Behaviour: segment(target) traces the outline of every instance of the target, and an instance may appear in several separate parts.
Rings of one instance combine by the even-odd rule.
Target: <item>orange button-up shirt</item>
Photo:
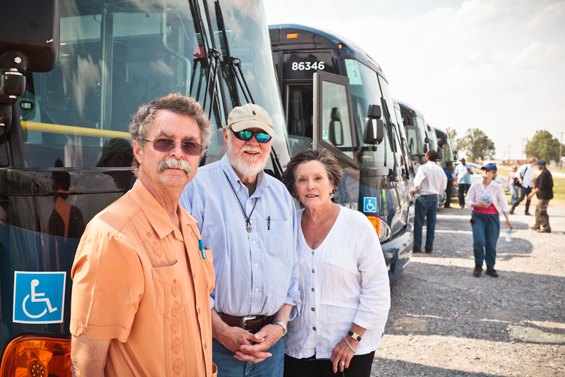
[[[105,372],[105,376],[216,376],[216,369],[212,362],[211,312],[209,296],[214,287],[215,278],[211,251],[207,248],[205,260],[198,246],[200,236],[195,220],[179,205],[180,231],[173,225],[164,209],[138,179],[130,192],[98,214],[88,225],[79,245],[71,273],[73,282],[70,331],[75,337],[84,333],[92,340],[111,340],[109,348]]]

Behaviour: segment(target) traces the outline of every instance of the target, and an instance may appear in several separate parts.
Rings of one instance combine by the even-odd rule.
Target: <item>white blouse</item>
[[[483,197],[487,196],[490,203],[494,205],[499,214],[501,214],[508,211],[508,204],[504,190],[500,184],[493,179],[485,190],[483,180],[473,183],[470,187],[465,198],[465,202],[468,208],[471,208],[471,204],[479,202]]]
[[[285,353],[294,358],[307,358],[315,355],[319,359],[331,357],[332,351],[338,342],[347,335],[353,323],[367,329],[363,336],[356,351],[356,355],[367,354],[380,347],[390,307],[390,290],[388,274],[379,240],[374,228],[368,219],[360,212],[341,207],[335,223],[326,238],[318,248],[313,251],[306,242],[300,226],[297,245],[300,264],[299,288],[302,302],[300,314],[288,324],[288,332],[285,338]],[[302,210],[297,212],[297,224],[301,224]]]

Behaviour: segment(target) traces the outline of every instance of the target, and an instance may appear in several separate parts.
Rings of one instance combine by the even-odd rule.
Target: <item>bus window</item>
[[[407,133],[408,145],[408,150],[410,155],[414,156],[418,156],[420,155],[417,132],[415,128],[411,126],[410,126],[406,128]]]
[[[322,131],[322,140],[332,145],[349,157],[349,158],[354,159],[351,127],[349,120],[349,113],[347,103],[347,98],[344,86],[329,82],[322,82],[323,97],[322,95],[322,117],[321,121]]]
[[[144,0],[130,0],[98,7],[85,0],[73,0],[60,7],[60,37],[61,47],[58,66],[51,72],[30,74],[25,94],[20,101],[20,108],[30,108],[31,112],[21,111],[22,127],[27,167],[54,167],[57,160],[62,161],[64,167],[100,167],[104,144],[113,139],[130,139],[128,128],[132,116],[142,104],[171,93],[197,96],[204,91],[207,73],[207,63],[198,64],[203,52],[202,38],[188,3],[166,0],[159,6],[148,7]],[[223,154],[217,147],[217,134],[208,155]]]
[[[382,105],[382,98],[377,73],[365,65],[353,59],[345,59],[346,72],[350,82],[352,102],[353,106],[354,118],[358,134],[363,136],[363,131],[368,119],[367,114],[370,104]],[[371,146],[363,144],[363,162],[366,167],[382,167],[386,166],[390,168],[394,167],[394,158],[391,146],[388,125],[389,121],[383,111],[383,120],[385,124],[385,136],[382,143],[377,146],[377,150],[373,151]]]
[[[291,155],[294,156],[301,151],[311,149],[313,141],[313,87],[312,83],[302,85],[287,85],[287,117],[290,148],[291,148]]]

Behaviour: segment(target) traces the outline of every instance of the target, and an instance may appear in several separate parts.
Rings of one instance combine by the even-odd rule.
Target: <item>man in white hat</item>
[[[300,299],[297,282],[299,272],[295,245],[296,225],[294,221],[294,201],[284,185],[276,179],[264,173],[263,169],[270,154],[273,131],[272,120],[264,109],[254,104],[248,104],[234,109],[229,115],[227,127],[222,130],[228,153],[220,160],[199,169],[195,178],[184,190],[180,202],[196,219],[205,245],[213,250],[216,275],[216,286],[211,295],[213,339],[213,360],[217,365],[220,376],[245,376],[252,372],[253,376],[283,376],[284,344],[282,339],[286,332],[287,321],[295,316]]]

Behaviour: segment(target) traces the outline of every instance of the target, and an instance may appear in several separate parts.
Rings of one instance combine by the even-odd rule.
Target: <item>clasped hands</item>
[[[258,363],[273,355],[267,351],[283,336],[283,329],[280,325],[272,324],[267,324],[260,331],[254,334],[248,331],[238,327],[230,327],[220,341],[224,346],[234,353],[234,357],[241,361],[249,361],[254,363]]]

